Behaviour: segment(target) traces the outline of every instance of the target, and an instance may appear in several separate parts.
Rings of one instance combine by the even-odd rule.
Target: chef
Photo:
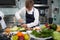
[[[38,9],[37,9],[33,7],[34,5],[34,1],[32,0],[26,0],[25,5],[26,6],[22,8],[22,9],[15,13],[16,19],[17,19],[20,24],[21,22],[21,26],[26,28],[26,27],[30,28],[33,27],[38,26],[39,22],[39,14]]]
[[[4,14],[0,11],[0,24],[3,30],[4,29],[6,28],[6,26],[5,22],[3,18],[4,18]]]

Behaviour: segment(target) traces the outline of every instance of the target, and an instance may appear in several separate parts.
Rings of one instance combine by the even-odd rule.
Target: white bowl
[[[30,36],[30,38],[33,38],[37,40],[44,40],[52,38],[53,37],[42,38],[38,38],[31,34],[32,31],[27,31],[27,32]]]

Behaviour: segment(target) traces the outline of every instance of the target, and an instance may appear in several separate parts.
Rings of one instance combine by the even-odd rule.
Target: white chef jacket
[[[4,18],[4,14],[0,11],[0,17],[2,17],[2,20],[0,20],[0,23],[2,27],[3,30],[4,28],[5,30],[6,26],[5,22],[3,18]]]
[[[31,27],[35,26],[39,24],[39,14],[38,9],[37,9],[33,7],[31,11],[28,11],[24,6],[22,9],[15,13],[15,17],[18,19],[16,20],[23,19],[26,24],[26,16],[25,18],[26,14],[26,10],[28,13],[28,14],[32,14],[33,10],[34,11],[34,15],[35,19],[34,22],[30,23],[27,24],[27,27]]]

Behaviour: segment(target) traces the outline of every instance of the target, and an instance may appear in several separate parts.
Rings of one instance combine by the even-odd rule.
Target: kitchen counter
[[[38,40],[33,38],[32,38],[29,40]],[[43,27],[41,26],[45,24],[40,24],[39,27]],[[49,39],[45,39],[48,40],[53,40],[53,38]]]

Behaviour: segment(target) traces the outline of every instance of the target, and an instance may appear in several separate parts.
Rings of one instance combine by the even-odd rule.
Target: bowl
[[[42,40],[51,39],[53,37],[49,36],[51,37],[41,38],[36,37],[30,33],[33,31],[27,31],[27,32],[30,36],[30,38],[34,38],[36,40]]]

